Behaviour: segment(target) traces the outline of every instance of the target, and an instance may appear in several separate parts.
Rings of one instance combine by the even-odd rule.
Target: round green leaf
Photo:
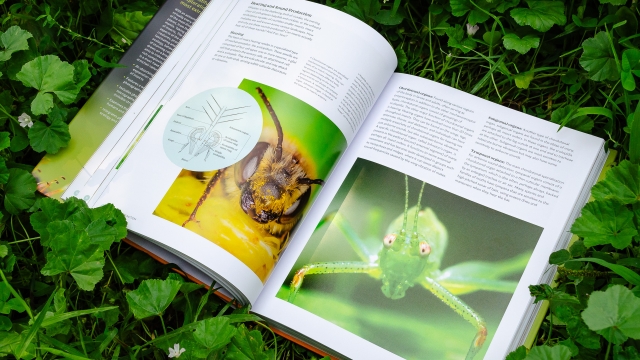
[[[610,80],[616,80],[620,77],[618,70],[612,51],[610,40],[606,32],[601,31],[592,38],[585,40],[582,45],[584,51],[579,61],[582,67],[589,72],[589,77],[593,80],[597,81]]]
[[[0,331],[7,331],[11,330],[12,326],[12,322],[11,321],[8,317],[4,316],[0,316]]]
[[[530,9],[522,8],[511,9],[510,14],[519,25],[527,25],[539,31],[544,32],[548,31],[554,24],[563,25],[566,23],[566,17],[564,13],[564,3],[560,1],[544,1],[528,0],[527,3]]]
[[[28,136],[33,149],[38,152],[42,152],[45,151],[50,154],[56,154],[62,147],[66,147],[70,141],[70,137],[68,125],[59,119],[55,119],[49,127],[44,122],[36,121],[29,131]]]
[[[640,50],[636,49],[627,49],[622,53],[621,68],[621,81],[623,86],[626,90],[631,91],[635,90],[636,84],[635,85],[634,73],[636,76],[640,76]]]
[[[104,252],[99,245],[92,243],[87,233],[83,230],[73,230],[70,221],[66,220],[58,222],[68,224],[64,231],[58,231],[50,240],[49,245],[51,249],[46,256],[47,262],[41,271],[42,275],[49,276],[56,275],[62,273],[68,273],[76,280],[78,287],[84,290],[93,290],[94,286],[103,278],[104,256]]]
[[[511,33],[504,36],[503,43],[506,49],[510,50],[514,50],[522,54],[525,54],[533,48],[538,48],[540,42],[540,38],[536,36],[531,35],[527,35],[522,38],[518,37],[515,33]]]
[[[66,104],[72,103],[75,99],[79,91],[79,87],[74,84],[74,67],[66,62],[61,61],[56,55],[47,55],[38,57],[23,65],[21,70],[16,76],[25,86],[32,87],[40,91],[32,103],[32,111],[34,115],[41,115],[46,113],[53,107],[53,99],[51,93],[56,94],[61,101]]]
[[[12,54],[17,51],[23,50],[27,50],[29,47],[28,43],[28,39],[33,36],[28,31],[22,30],[18,25],[11,26],[5,33],[0,32],[0,41],[5,49],[0,52],[0,61],[6,61],[10,59]]]
[[[525,359],[526,360],[569,360],[571,357],[571,350],[567,347],[563,345],[558,345],[551,347],[545,345],[533,347]]]
[[[640,165],[632,163],[631,161],[625,160],[618,165],[612,168],[606,173],[606,177],[592,188],[592,195],[596,200],[614,199],[624,204],[632,204],[637,202],[640,198]]]
[[[36,180],[30,173],[21,169],[13,168],[9,170],[9,177],[5,189],[4,207],[10,213],[15,215],[21,211],[30,208],[35,202]]]
[[[568,250],[564,249],[561,249],[551,254],[549,258],[549,264],[559,265],[562,264],[571,258],[571,255]]]
[[[613,285],[604,292],[600,291],[596,291],[592,293],[589,299],[587,308],[582,313],[582,317],[589,328],[605,337],[609,341],[615,344],[620,344],[627,340],[627,338],[640,339],[640,298],[636,297],[630,290],[621,285]]]
[[[580,218],[576,219],[571,230],[574,234],[584,238],[584,245],[588,247],[599,245],[610,244],[619,249],[623,249],[627,247],[638,233],[633,222],[633,213],[622,204],[614,199],[608,199],[606,200],[598,200],[588,203],[583,209]]]
[[[195,340],[201,345],[206,348],[206,354],[221,348],[229,343],[235,334],[235,327],[231,325],[229,319],[221,316],[221,317],[210,318],[198,323],[195,331],[193,335]]]
[[[161,316],[166,309],[171,303],[181,287],[181,282],[174,280],[164,280],[153,279],[143,281],[139,287],[135,290],[127,293],[126,298],[130,308],[136,318],[141,319],[156,315]]]

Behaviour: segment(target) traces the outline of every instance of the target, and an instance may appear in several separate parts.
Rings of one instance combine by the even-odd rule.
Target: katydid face
[[[431,248],[428,242],[420,235],[415,233],[411,235],[405,231],[399,231],[401,232],[388,234],[383,240],[384,245],[379,254],[379,264],[381,272],[382,287],[381,288],[385,296],[391,299],[398,299],[404,297],[406,290],[422,280],[423,273],[429,266],[429,256],[431,252]]]

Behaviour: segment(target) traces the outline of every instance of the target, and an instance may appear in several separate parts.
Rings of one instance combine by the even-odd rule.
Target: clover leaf
[[[529,353],[524,360],[569,360],[571,357],[571,350],[567,347],[563,345],[558,345],[551,347],[547,345],[533,347]]]
[[[6,61],[10,59],[13,53],[22,50],[26,50],[29,48],[28,41],[29,38],[32,38],[32,34],[27,31],[23,30],[18,26],[14,25],[8,29],[5,33],[0,32],[0,41],[5,49],[0,51],[0,61]]]
[[[463,53],[467,53],[476,47],[476,42],[470,38],[465,37],[465,32],[460,24],[456,24],[455,27],[451,27],[446,30],[446,33],[448,37],[448,46],[461,49]]]
[[[545,1],[527,0],[528,8],[520,8],[512,9],[510,14],[519,25],[527,25],[539,31],[544,32],[548,31],[554,24],[563,25],[566,23],[566,17],[564,13],[564,3],[560,1]]]
[[[50,154],[55,154],[62,148],[67,146],[70,140],[69,126],[66,123],[59,119],[55,119],[49,127],[44,122],[36,121],[33,126],[29,129],[28,136],[30,140],[30,143],[34,151],[39,152],[45,151]]]
[[[503,40],[503,44],[507,50],[515,50],[521,54],[525,54],[533,48],[538,48],[540,42],[540,38],[536,36],[532,35],[526,35],[522,38],[518,37],[515,33],[511,33],[504,36]]]
[[[534,78],[534,72],[532,71],[527,71],[514,75],[514,77],[515,83],[517,87],[522,89],[526,89],[529,87],[530,83]]]
[[[457,17],[463,16],[469,11],[468,24],[474,25],[478,23],[482,23],[489,19],[488,11],[484,11],[481,9],[487,9],[491,7],[486,1],[477,1],[476,3],[478,7],[474,6],[469,0],[451,0],[451,14]]]
[[[31,110],[34,115],[40,115],[48,113],[53,106],[53,92],[65,104],[71,104],[75,99],[80,89],[74,82],[74,66],[66,62],[61,61],[56,55],[47,55],[38,57],[23,65],[21,71],[15,76],[26,86],[32,87],[39,90],[35,98],[31,104]]]
[[[42,275],[49,276],[65,273],[70,274],[76,281],[80,289],[87,290],[92,290],[97,283],[103,278],[104,256],[104,252],[99,245],[92,242],[86,231],[73,229],[69,220],[62,221],[64,223],[67,231],[61,232],[57,232],[50,240],[49,245],[51,249],[46,256],[47,262],[41,271]]]
[[[579,60],[580,64],[589,74],[589,78],[596,81],[611,80],[616,80],[620,77],[612,49],[610,39],[606,32],[600,31],[592,38],[585,40],[582,45],[583,49],[583,53]]]
[[[126,299],[131,311],[137,319],[142,319],[153,316],[161,316],[171,303],[181,287],[181,282],[174,280],[164,280],[153,279],[143,281],[137,289],[126,293]]]
[[[16,215],[21,211],[30,208],[35,202],[36,180],[30,173],[24,170],[16,168],[9,169],[9,175],[5,190],[4,205],[6,210],[10,213]]]
[[[582,317],[587,326],[592,330],[598,333],[614,344],[621,344],[629,338],[640,339],[640,298],[636,297],[630,290],[621,285],[613,285],[605,291],[596,291],[592,293],[589,299],[587,308],[582,313]]]
[[[615,199],[624,204],[631,204],[640,201],[640,165],[630,162],[632,161],[624,160],[617,166],[612,168],[606,173],[606,177],[592,188],[592,195],[596,200]]]
[[[640,77],[640,50],[636,49],[627,49],[622,53],[621,68],[621,82],[623,86],[626,90],[631,91],[635,90],[636,86],[634,76]]]

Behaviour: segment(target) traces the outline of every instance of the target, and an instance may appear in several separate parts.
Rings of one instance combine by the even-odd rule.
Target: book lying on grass
[[[548,265],[549,254],[567,244],[570,226],[578,215],[606,158],[602,140],[492,103],[432,81],[396,73],[397,56],[385,39],[361,21],[327,7],[302,1],[262,0],[216,0],[207,6],[169,56],[159,58],[159,41],[172,34],[170,29],[125,63],[130,66],[105,106],[85,110],[113,124],[107,134],[97,134],[93,142],[100,145],[75,174],[63,197],[82,197],[94,207],[111,202],[125,213],[132,238],[157,257],[176,264],[201,281],[221,285],[228,296],[248,305],[275,328],[339,358],[501,358],[523,342],[537,311],[527,285],[550,282],[555,270]],[[196,9],[183,0],[166,17],[174,27]],[[46,159],[34,172],[38,176],[62,160]],[[46,193],[53,183],[41,181],[41,190]]]

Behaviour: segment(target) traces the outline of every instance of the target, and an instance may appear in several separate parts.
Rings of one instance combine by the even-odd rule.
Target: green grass
[[[161,6],[161,1],[99,0],[0,1],[0,102],[0,230],[0,358],[165,358],[174,342],[193,350],[182,357],[232,358],[253,349],[256,358],[312,359],[318,356],[274,335],[243,310],[234,310],[204,289],[185,280],[147,256],[118,241],[122,231],[119,212],[111,209],[96,214],[77,204],[62,208],[42,200],[30,171],[45,153],[55,153],[69,143],[68,124],[139,32],[122,26],[121,19],[141,28]],[[637,1],[612,0],[585,1],[387,0],[326,0],[326,4],[361,19],[382,34],[396,50],[399,71],[435,80],[493,102],[606,139],[606,147],[617,151],[617,165],[594,191],[595,202],[585,208],[572,230],[581,238],[569,251],[556,252],[550,261],[561,266],[556,288],[532,287],[533,295],[551,302],[551,315],[542,324],[529,358],[637,359],[640,334],[627,324],[639,323],[640,270],[640,246],[638,242],[640,162],[640,93],[635,84],[640,71]],[[63,96],[29,78],[42,72],[42,63],[55,68],[53,84],[68,91]],[[84,237],[91,237],[91,226],[112,232],[101,245],[83,243]],[[136,296],[146,297],[158,295],[152,316],[136,307]],[[93,265],[75,268],[61,259],[79,247],[83,257],[75,260]],[[384,321],[378,313],[362,310],[362,324]],[[220,348],[210,347],[202,334],[215,334]],[[21,128],[27,114],[35,125]],[[524,359],[525,353],[521,350],[509,359]],[[599,263],[579,259],[598,258]],[[219,331],[204,331],[214,326]]]

